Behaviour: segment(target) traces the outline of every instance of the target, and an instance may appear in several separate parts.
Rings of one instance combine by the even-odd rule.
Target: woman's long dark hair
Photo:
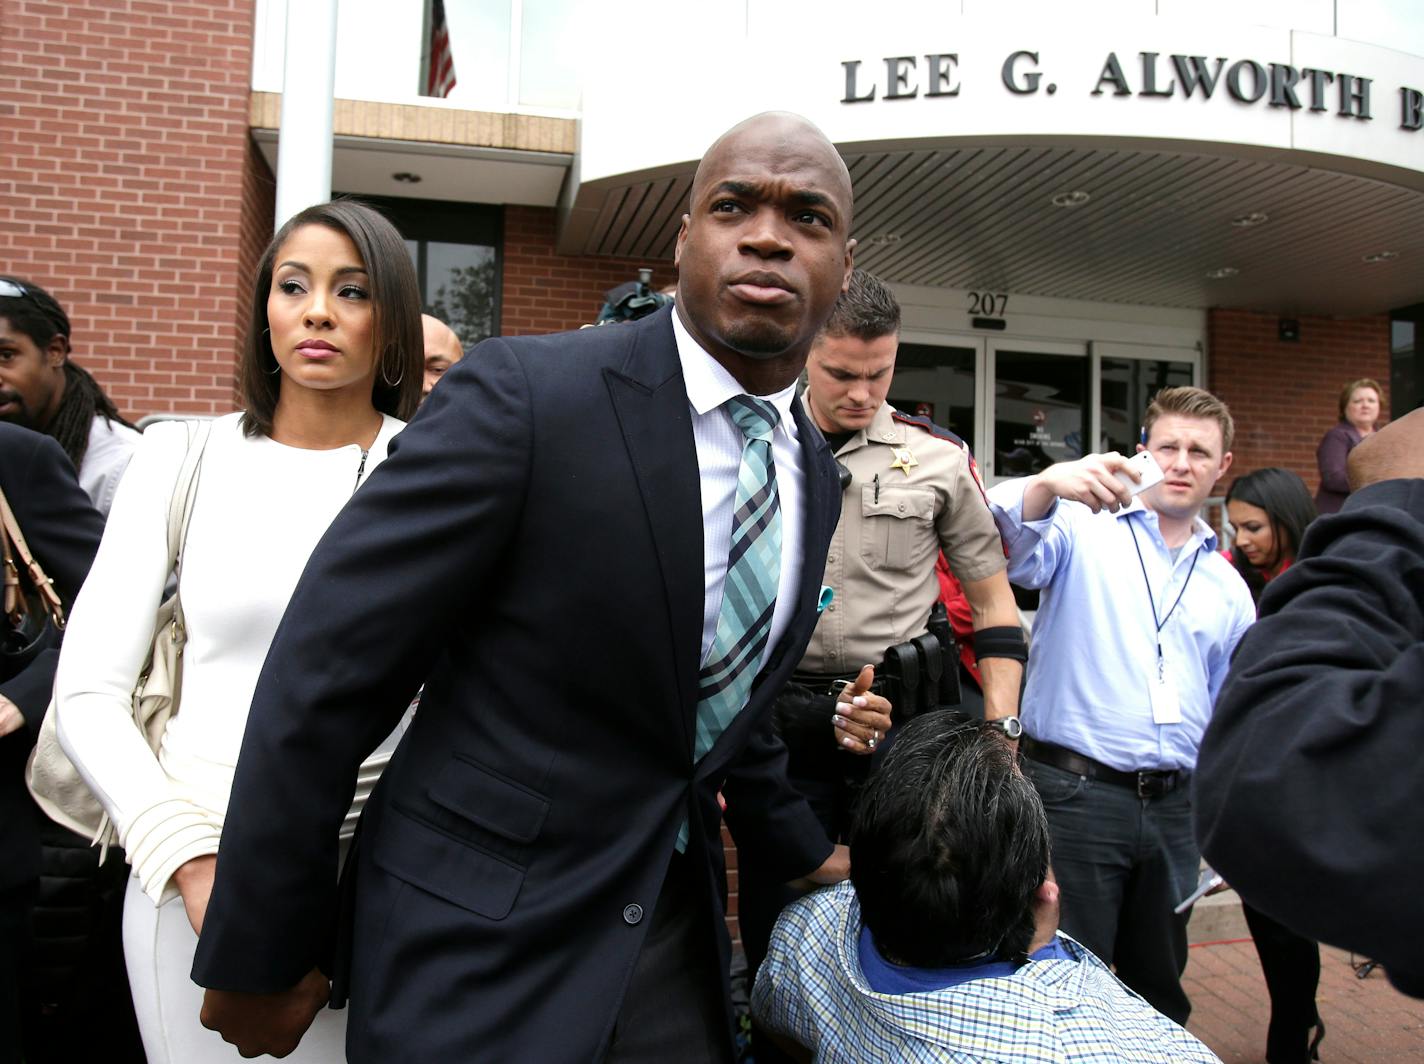
[[[52,419],[42,430],[58,442],[76,469],[80,467],[87,451],[90,433],[95,416],[133,428],[89,373],[69,359],[71,324],[63,308],[47,291],[32,282],[7,275],[0,275],[0,280],[8,281],[24,290],[23,296],[0,296],[0,316],[8,320],[12,328],[28,337],[42,353],[47,349],[56,336],[63,337],[66,354],[63,370],[65,378],[63,395]]]
[[[373,316],[373,345],[378,357],[372,400],[378,411],[406,421],[413,415],[421,397],[423,378],[423,341],[420,317],[421,305],[416,274],[403,240],[391,222],[371,207],[355,200],[344,199],[309,207],[291,218],[278,230],[261,259],[253,288],[249,329],[241,352],[240,377],[246,408],[241,422],[247,436],[270,435],[282,377],[275,371],[277,363],[271,347],[267,307],[277,251],[296,229],[314,223],[348,236],[359,253],[370,281]]]
[[[1239,477],[1233,482],[1226,495],[1226,503],[1237,501],[1258,507],[1266,513],[1272,530],[1276,553],[1276,563],[1294,560],[1306,528],[1317,516],[1316,508],[1305,482],[1295,473],[1281,467],[1267,467]],[[1231,555],[1234,566],[1246,581],[1254,599],[1258,600],[1265,585],[1265,575],[1249,562],[1233,544]]]

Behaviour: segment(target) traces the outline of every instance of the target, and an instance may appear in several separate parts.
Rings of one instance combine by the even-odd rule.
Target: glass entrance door
[[[979,383],[981,377],[984,345],[981,340],[947,338],[943,343],[925,343],[902,340],[898,348],[895,373],[888,400],[896,409],[914,416],[925,416],[938,425],[948,429],[969,443],[977,455],[977,411],[981,407]]]
[[[1117,342],[1067,342],[906,332],[899,345],[894,380],[888,397],[891,405],[908,414],[925,416],[969,442],[987,483],[1037,473],[1053,463],[1075,459],[1094,451],[1116,450],[1127,455],[1134,452],[1141,415],[1152,395],[1163,387],[1199,383],[1202,373],[1199,353],[1187,348]]]
[[[1005,341],[990,342],[988,354],[988,405],[992,411],[991,450],[980,463],[989,482],[1037,473],[1055,463],[1080,458],[1086,451],[1090,437],[1091,369],[1085,345]]]

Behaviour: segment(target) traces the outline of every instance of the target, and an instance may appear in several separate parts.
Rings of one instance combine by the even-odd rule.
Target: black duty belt
[[[1128,788],[1144,799],[1161,797],[1189,783],[1192,774],[1184,770],[1157,770],[1125,771],[1116,769],[1064,747],[1024,735],[1021,741],[1021,749],[1024,756],[1032,760],[1098,781]]]

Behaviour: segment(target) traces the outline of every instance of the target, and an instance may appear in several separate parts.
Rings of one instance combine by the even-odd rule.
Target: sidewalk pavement
[[[1350,953],[1322,945],[1318,1008],[1327,1033],[1320,1047],[1321,1064],[1374,1064],[1424,1060],[1424,1002],[1395,992],[1380,969],[1361,980],[1355,976]],[[1270,1005],[1254,946],[1248,937],[1221,941],[1192,943],[1184,984],[1194,1007],[1188,1027],[1227,1064],[1260,1064],[1263,1060]]]

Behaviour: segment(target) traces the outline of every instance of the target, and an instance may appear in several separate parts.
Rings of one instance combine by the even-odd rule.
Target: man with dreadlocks
[[[107,517],[117,486],[141,434],[120,413],[90,374],[70,360],[70,321],[60,304],[38,285],[0,274],[0,419],[41,432],[55,438],[78,471],[80,482],[98,510]]]

